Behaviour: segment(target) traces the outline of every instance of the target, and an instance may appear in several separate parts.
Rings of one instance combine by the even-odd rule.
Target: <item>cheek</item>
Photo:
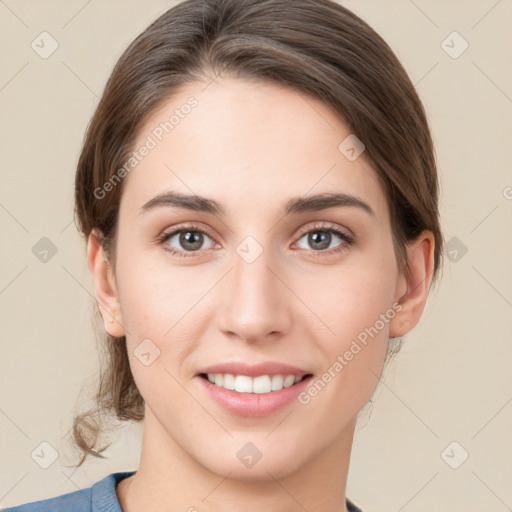
[[[300,280],[298,296],[304,297],[304,301],[314,314],[311,318],[316,322],[315,317],[319,319],[319,329],[324,330],[328,351],[344,347],[346,343],[354,338],[366,328],[370,328],[392,306],[396,283],[396,265],[393,254],[375,251],[378,256],[369,253],[336,267],[325,268],[320,272],[304,272]],[[379,321],[379,330],[385,330],[387,335],[388,322],[383,327]]]
[[[397,313],[397,309],[392,306],[396,283],[396,263],[391,245],[385,249],[367,253],[352,264],[339,267],[339,272],[331,272],[323,278],[318,275],[306,277],[301,287],[308,301],[308,306],[323,320],[318,325],[317,343],[324,355],[325,369],[320,379],[335,385],[328,384],[330,390],[326,396],[327,402],[332,401],[341,404],[352,404],[359,407],[366,403],[376,386],[385,358],[388,346],[389,323]]]
[[[203,294],[208,291],[207,280],[197,278],[198,267],[174,266],[166,261],[164,255],[157,254],[158,249],[152,249],[146,253],[142,252],[133,254],[128,258],[119,257],[118,264],[118,274],[120,293],[120,300],[124,324],[128,331],[164,339],[169,335],[169,330],[182,319],[186,324],[188,317],[187,313]]]
[[[323,354],[324,363],[320,372],[314,378],[310,386],[301,397],[301,403],[312,403],[318,417],[327,418],[325,424],[331,424],[333,433],[357,414],[367,403],[376,388],[383,366],[387,350],[389,324],[380,318],[389,309],[387,300],[383,300],[386,295],[385,290],[376,290],[372,287],[375,294],[367,297],[361,290],[361,298],[350,295],[341,297],[338,295],[340,305],[333,314],[330,326],[335,333],[325,334],[325,329],[317,336],[316,345]]]
[[[132,251],[129,257],[118,257],[118,267],[119,295],[123,322],[126,332],[128,350],[133,374],[141,393],[148,389],[153,391],[167,379],[172,383],[171,375],[181,380],[185,375],[182,363],[196,349],[201,337],[201,329],[210,311],[206,311],[201,300],[208,292],[217,276],[203,273],[204,279],[197,279],[198,267],[188,266],[173,266],[160,256],[155,257],[156,249],[150,257],[149,253]],[[148,367],[138,357],[148,352],[152,361]]]

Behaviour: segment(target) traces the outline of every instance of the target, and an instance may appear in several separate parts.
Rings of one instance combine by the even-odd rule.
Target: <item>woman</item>
[[[331,0],[187,0],[168,10],[133,41],[117,63],[90,124],[78,165],[75,191],[77,223],[87,243],[87,256],[107,337],[108,363],[97,397],[99,410],[75,418],[74,437],[83,454],[103,457],[97,443],[102,429],[100,413],[112,413],[120,420],[145,421],[139,470],[110,474],[90,488],[16,508],[23,512],[46,509],[115,511],[178,510],[361,511],[345,494],[352,442],[358,414],[369,401],[396,341],[409,332],[421,317],[430,288],[441,268],[442,233],[439,223],[437,173],[432,142],[423,107],[407,75],[387,44],[361,19]]]

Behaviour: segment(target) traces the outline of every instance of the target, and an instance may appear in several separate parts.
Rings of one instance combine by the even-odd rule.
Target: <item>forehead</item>
[[[251,210],[281,209],[283,201],[293,197],[327,192],[342,192],[358,196],[368,202],[381,218],[387,216],[386,200],[376,173],[364,152],[355,160],[349,160],[339,143],[352,140],[350,130],[340,117],[321,101],[278,85],[257,83],[238,79],[219,79],[208,85],[202,82],[188,84],[159,107],[139,130],[134,147],[139,154],[127,176],[120,208],[135,215],[145,203],[155,196],[170,190],[210,197],[224,205],[228,215],[239,215],[242,209]]]

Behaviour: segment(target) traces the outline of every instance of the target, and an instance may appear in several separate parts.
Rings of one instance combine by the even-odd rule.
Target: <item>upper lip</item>
[[[236,361],[230,362],[221,363],[202,368],[197,373],[197,375],[204,374],[227,374],[242,375],[254,377],[262,375],[285,375],[304,376],[310,373],[309,372],[294,366],[273,361],[263,362],[251,365],[240,361]]]

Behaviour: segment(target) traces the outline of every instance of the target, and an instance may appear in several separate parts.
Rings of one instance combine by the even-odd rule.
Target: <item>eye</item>
[[[317,256],[334,253],[347,249],[354,241],[353,237],[343,231],[335,225],[323,223],[323,224],[315,225],[312,230],[311,228],[301,237],[297,243],[300,248],[308,250],[308,248],[300,245],[301,240],[305,240],[305,243],[311,247],[313,252],[320,253],[314,255]],[[341,239],[342,243],[336,244],[336,238]]]
[[[194,255],[186,253],[191,253],[210,248],[215,244],[212,239],[205,230],[195,225],[186,225],[188,226],[183,226],[170,232],[166,232],[159,238],[158,242],[164,246],[171,254],[186,257]],[[207,237],[212,243],[206,247],[203,245]]]
[[[316,256],[321,256],[330,255],[345,250],[354,243],[354,238],[334,224],[321,223],[308,228],[296,243],[300,248],[308,250]],[[181,257],[190,257],[203,250],[211,248],[216,244],[206,230],[194,224],[181,226],[163,234],[158,240],[159,244],[163,245],[165,249],[173,255]],[[303,239],[312,249],[300,245]],[[335,244],[336,238],[341,240],[341,243]],[[206,247],[203,245],[207,242]]]

